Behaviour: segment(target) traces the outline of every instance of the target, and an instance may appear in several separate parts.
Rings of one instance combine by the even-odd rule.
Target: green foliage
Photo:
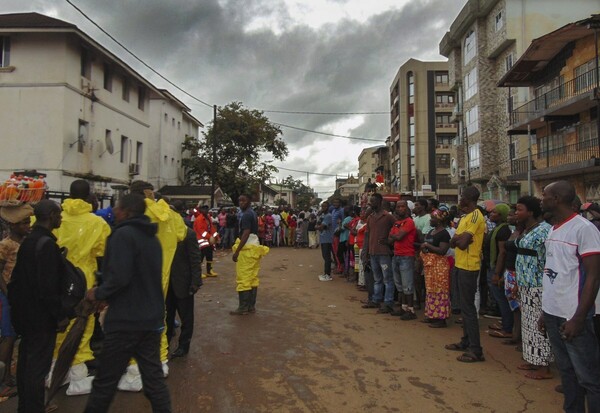
[[[185,172],[186,184],[197,184],[206,185],[210,184],[213,173],[217,184],[232,200],[236,205],[239,196],[245,192],[252,192],[259,182],[266,182],[277,169],[268,162],[261,161],[260,157],[266,153],[270,154],[275,160],[283,161],[288,154],[288,149],[281,136],[282,132],[280,128],[270,123],[267,117],[261,111],[244,108],[240,102],[233,102],[223,107],[218,108],[216,122],[211,122],[200,140],[195,140],[192,136],[185,139],[182,150],[186,155],[182,161]]]

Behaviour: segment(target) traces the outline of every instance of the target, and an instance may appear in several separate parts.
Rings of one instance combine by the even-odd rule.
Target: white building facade
[[[148,180],[153,183],[174,184],[184,174],[174,169],[181,168],[181,143],[186,134],[197,137],[200,123],[189,114],[189,109],[167,92],[158,89],[123,62],[72,24],[35,13],[0,15],[0,35],[2,48],[2,60],[0,64],[0,122],[2,129],[0,156],[0,174],[8,177],[14,170],[34,170],[45,174],[50,191],[68,192],[70,183],[75,179],[88,179],[97,195],[112,195],[113,187],[128,184],[134,179]],[[163,144],[157,144],[160,139],[159,119],[169,115],[169,126],[177,115],[175,130]],[[168,167],[156,168],[156,162],[168,155]]]

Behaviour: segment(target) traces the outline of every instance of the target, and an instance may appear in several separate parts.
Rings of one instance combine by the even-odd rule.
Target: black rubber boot
[[[257,287],[253,287],[251,291],[251,294],[248,308],[248,312],[251,313],[255,313],[256,311],[256,307],[257,291]]]
[[[248,291],[244,291],[238,292],[239,298],[239,305],[237,309],[233,311],[230,311],[230,315],[247,315],[249,312],[249,305],[251,298],[252,291],[250,290],[246,290]]]

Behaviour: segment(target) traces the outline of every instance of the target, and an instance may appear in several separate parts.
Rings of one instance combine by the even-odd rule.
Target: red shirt
[[[365,235],[366,229],[367,231],[367,225],[364,221],[362,227],[357,230],[357,234],[355,239],[357,246],[358,244],[359,249],[362,249],[363,247]]]
[[[352,232],[352,231],[356,226],[361,217],[357,216],[356,216],[349,222],[348,227],[350,231],[348,240],[348,244],[350,245],[354,245],[355,243],[355,237],[356,237]]]
[[[390,236],[396,235],[402,231],[407,232],[403,239],[399,241],[394,241],[394,256],[415,256],[415,251],[414,244],[416,237],[416,228],[413,220],[409,217],[405,218],[406,219],[399,220],[394,223],[390,232]]]

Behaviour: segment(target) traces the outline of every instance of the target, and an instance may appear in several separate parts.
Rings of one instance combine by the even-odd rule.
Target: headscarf
[[[433,211],[432,211],[431,215],[437,218],[440,222],[444,223],[448,223],[447,222],[449,218],[449,212],[441,209],[437,209]]]
[[[510,206],[506,204],[502,203],[496,205],[494,209],[495,209],[498,214],[502,217],[502,222],[506,222],[508,214],[510,210]]]
[[[5,206],[0,208],[0,218],[8,223],[12,224],[16,224],[20,222],[33,215],[33,208],[28,204],[23,204],[16,206]]]

